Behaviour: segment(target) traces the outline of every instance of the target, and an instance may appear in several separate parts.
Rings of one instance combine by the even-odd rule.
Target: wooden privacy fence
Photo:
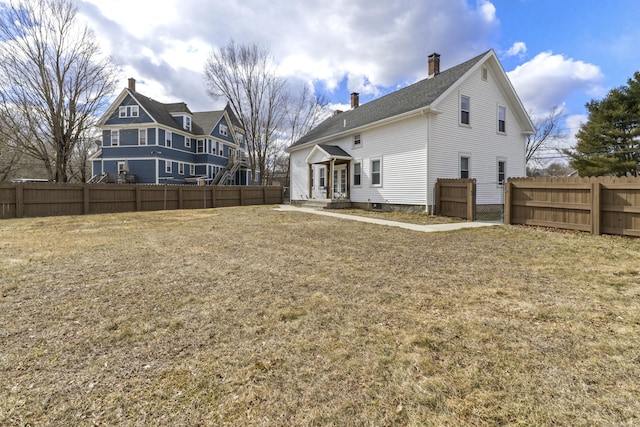
[[[595,234],[613,234],[640,237],[640,178],[594,177],[592,178],[521,178],[508,180],[505,191],[505,224],[520,224],[586,231]]]
[[[436,215],[458,217],[467,219],[469,221],[473,221],[475,217],[476,199],[476,179],[437,179],[435,191],[435,205]]]
[[[39,217],[48,216],[93,214],[171,209],[194,209],[283,203],[282,187],[276,186],[213,186],[90,184],[22,183],[0,183],[0,218]]]

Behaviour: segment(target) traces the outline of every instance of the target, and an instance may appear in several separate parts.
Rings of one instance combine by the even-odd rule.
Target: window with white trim
[[[325,176],[326,170],[324,166],[323,166],[319,168],[319,188],[324,188],[325,186],[325,182],[326,178]]]
[[[205,149],[204,140],[200,139],[197,140],[196,151],[198,153],[204,153],[205,151]]]
[[[497,182],[499,186],[503,186],[505,184],[506,176],[506,160],[498,159],[497,162]]]
[[[125,162],[123,161],[119,161],[117,164],[118,174],[122,174],[126,172],[125,166]]]
[[[191,117],[187,116],[184,116],[184,129],[191,131]]]
[[[185,140],[185,147],[187,148],[191,148],[191,139],[190,137],[186,137]]]
[[[145,129],[139,129],[138,132],[138,144],[141,145],[147,145],[147,130]]]
[[[362,174],[362,164],[359,160],[358,162],[354,162],[353,173],[353,185],[356,186],[361,186],[362,180],[361,182]]]
[[[190,164],[189,167],[189,172],[190,176],[194,176],[195,174],[195,166],[194,164]]]
[[[460,155],[459,168],[460,178],[469,178],[470,174],[470,157],[467,155],[462,155],[461,157]]]
[[[119,144],[119,130],[112,130],[111,133],[111,146],[118,146]]]
[[[165,146],[168,147],[172,147],[172,132],[170,131],[165,131]]]
[[[178,174],[183,175],[184,175],[184,163],[180,162],[178,164]]]
[[[381,159],[372,159],[370,164],[371,174],[371,186],[382,186],[382,163]]]
[[[361,138],[360,134],[356,134],[358,135],[354,135],[353,140],[353,148],[361,147]]]
[[[222,124],[220,124],[219,127],[219,133],[224,136],[227,136],[228,134],[228,127],[226,125]]]
[[[168,173],[172,173],[172,162],[167,160],[165,162],[165,172]]]
[[[505,133],[506,131],[506,107],[502,106],[498,106],[498,129],[497,129],[499,133]]]
[[[470,97],[464,95],[460,95],[460,124],[466,125],[470,125]]]
[[[139,115],[139,107],[136,105],[131,105],[129,106],[120,106],[119,109],[119,117],[122,118],[138,117]]]

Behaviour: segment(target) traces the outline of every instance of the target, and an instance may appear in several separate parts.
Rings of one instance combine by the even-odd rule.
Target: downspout
[[[426,164],[426,204],[425,209],[428,214],[432,215],[435,209],[430,203],[430,193],[431,193],[430,189],[431,155],[430,155],[431,115],[428,109],[423,109],[422,112],[423,116],[426,116],[427,122],[426,149],[426,157],[427,155]]]

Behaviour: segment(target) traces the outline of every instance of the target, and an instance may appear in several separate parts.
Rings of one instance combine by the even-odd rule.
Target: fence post
[[[467,184],[467,221],[474,221],[475,217],[475,179],[471,179]]]
[[[503,223],[508,225],[511,224],[511,205],[512,185],[513,187],[512,181],[508,180],[505,185],[504,192],[504,212]]]
[[[216,186],[212,186],[211,188],[212,198],[212,208],[215,208],[216,206]]]
[[[441,184],[440,183],[440,179],[437,179],[435,187],[435,204],[434,215],[438,215],[440,212],[440,189]]]
[[[90,189],[88,185],[89,184],[84,184],[83,191],[83,205],[84,203],[83,211],[86,216],[90,213]]]
[[[600,235],[601,201],[600,203],[601,188],[601,184],[598,180],[598,182],[592,182],[591,187],[591,233],[596,235]]]
[[[23,192],[23,188],[22,184],[18,184],[17,186],[16,184],[16,199],[15,197],[16,205],[16,218],[20,218],[24,216],[24,207]]]

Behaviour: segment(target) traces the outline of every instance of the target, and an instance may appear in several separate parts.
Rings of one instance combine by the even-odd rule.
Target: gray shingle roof
[[[188,113],[192,115],[192,134],[197,135],[207,135],[219,121],[225,110],[216,111],[198,112],[192,113],[185,102],[165,104],[136,92],[129,91],[134,98],[151,116],[157,122],[168,127],[185,131],[181,125],[170,113]],[[241,127],[230,108],[227,111],[231,118],[232,122],[237,123],[237,126]]]
[[[193,123],[197,123],[201,128],[200,134],[209,134],[217,123],[218,123],[224,112],[223,110],[219,111],[199,112],[193,113]]]
[[[309,142],[353,129],[430,105],[477,63],[490,51],[487,51],[465,62],[444,71],[431,78],[425,79],[372,101],[361,105],[354,109],[332,116],[324,121],[289,147],[292,148]]]
[[[319,144],[319,147],[331,156],[346,157],[351,158],[351,155],[349,154],[341,148],[337,146],[323,144]]]

